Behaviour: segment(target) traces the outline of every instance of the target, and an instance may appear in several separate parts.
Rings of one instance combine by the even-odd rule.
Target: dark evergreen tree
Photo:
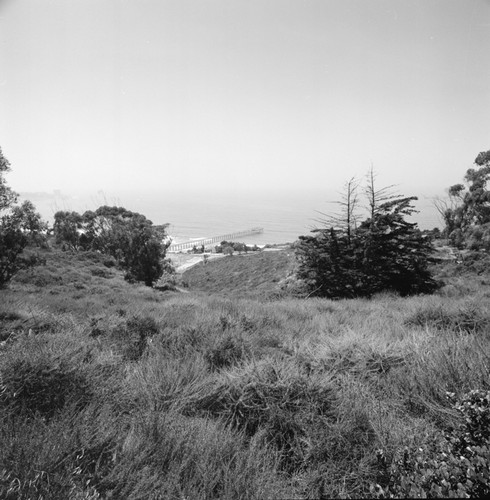
[[[360,269],[365,276],[365,283],[363,287],[369,294],[382,290],[393,290],[403,295],[422,293],[431,293],[437,288],[437,284],[430,274],[429,264],[433,261],[432,257],[433,249],[431,239],[419,230],[416,223],[408,222],[405,218],[410,216],[414,211],[412,203],[417,197],[408,197],[395,199],[382,204],[378,208],[373,219],[368,219],[360,225],[356,240],[357,248],[362,251],[363,257]]]
[[[297,277],[303,280],[312,295],[334,298],[348,298],[360,296],[368,296],[384,290],[392,290],[404,295],[420,293],[431,293],[439,286],[432,277],[429,268],[432,259],[431,255],[433,250],[431,240],[418,229],[417,225],[406,220],[414,211],[412,203],[417,198],[413,197],[404,198],[391,195],[385,190],[375,191],[372,171],[367,190],[370,217],[354,228],[348,224],[339,224],[337,228],[329,227],[315,230],[312,235],[300,237],[296,249],[296,256],[299,263]]]

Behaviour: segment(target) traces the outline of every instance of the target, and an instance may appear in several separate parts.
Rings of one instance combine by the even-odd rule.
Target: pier
[[[209,246],[209,245],[218,244],[224,241],[232,241],[237,240],[241,238],[263,233],[263,228],[256,227],[248,230],[236,232],[209,238],[203,238],[197,239],[182,243],[171,244],[166,251],[171,252],[179,252],[190,249],[194,247]]]

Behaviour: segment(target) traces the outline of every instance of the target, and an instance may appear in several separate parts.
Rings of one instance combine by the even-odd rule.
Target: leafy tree
[[[35,209],[34,205],[29,201],[25,201],[21,206],[16,206],[17,195],[6,183],[4,176],[10,169],[10,164],[3,154],[0,147],[0,286],[4,286],[20,269],[36,264],[38,259],[32,256],[27,258],[23,255],[23,251],[29,242],[41,245],[45,240],[42,233],[47,227]]]
[[[156,281],[162,276],[165,268],[164,255],[165,257],[164,248],[159,237],[148,227],[143,226],[134,229],[130,234],[130,238],[127,246],[124,251],[124,267],[128,270],[126,276],[129,281],[142,281],[148,286],[153,286]]]
[[[24,265],[20,258],[28,242],[27,238],[20,229],[13,224],[9,216],[3,216],[0,225],[0,287],[5,285]]]
[[[41,247],[45,247],[47,245],[46,232],[47,234],[48,225],[42,218],[31,201],[26,200],[19,206],[13,206],[11,216],[13,222],[24,234],[27,238],[29,244]]]
[[[297,275],[307,286],[311,295],[333,298],[349,298],[359,296],[368,296],[383,290],[392,290],[404,295],[419,293],[429,293],[437,289],[437,283],[432,279],[428,267],[431,261],[432,244],[429,238],[421,233],[416,224],[404,220],[414,212],[412,204],[416,197],[397,197],[390,195],[386,189],[376,191],[374,184],[374,176],[371,170],[368,179],[368,185],[365,192],[368,196],[368,212],[370,216],[357,227],[351,224],[350,211],[346,209],[344,222],[334,217],[328,222],[337,221],[336,227],[325,227],[315,230],[312,235],[300,236],[296,251],[296,255],[299,265]],[[347,199],[358,199],[352,191]],[[352,190],[352,184],[347,183],[347,190]]]
[[[151,287],[162,275],[169,265],[165,260],[166,249],[168,245],[163,243],[165,236],[165,226],[155,227],[144,215],[130,211],[122,207],[101,206],[95,211],[86,211],[82,216],[76,212],[58,212],[55,216],[54,231],[58,242],[66,245],[73,250],[94,250],[110,255],[115,258],[126,271],[126,278],[130,281],[141,281]]]
[[[2,154],[2,150],[0,147],[0,214],[7,209],[8,209],[15,203],[17,199],[17,195],[6,183],[4,176],[10,169],[10,164],[6,157]]]
[[[467,247],[475,249],[483,248],[490,249],[488,242],[490,238],[490,192],[487,187],[490,176],[490,151],[479,153],[474,162],[477,168],[468,169],[464,178],[465,184],[458,183],[450,187],[448,191],[448,200],[436,200],[436,206],[445,223],[445,234],[455,246],[462,248]]]
[[[74,211],[57,211],[54,216],[54,221],[53,230],[55,237],[55,241],[72,250],[78,250],[81,245],[81,231],[83,227],[83,217],[78,213]]]

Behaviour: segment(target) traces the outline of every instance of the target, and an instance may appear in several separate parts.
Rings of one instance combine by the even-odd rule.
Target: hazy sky
[[[439,190],[460,180],[479,152],[490,149],[490,1],[480,0],[0,0],[0,144],[13,169],[7,180],[16,191],[92,189],[129,190],[205,189],[210,187],[287,189],[313,186],[338,189],[351,175],[363,176],[372,162],[382,182],[399,184],[403,192]]]

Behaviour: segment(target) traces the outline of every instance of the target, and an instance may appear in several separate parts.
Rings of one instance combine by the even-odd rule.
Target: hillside
[[[223,295],[228,296],[231,292],[234,296],[247,297],[268,296],[278,292],[278,283],[290,274],[294,267],[294,256],[292,248],[229,256],[206,263],[201,263],[184,272],[182,278],[182,283],[191,290]]]
[[[441,264],[438,272],[447,283],[436,295],[405,298],[385,293],[372,299],[340,300],[281,298],[274,294],[278,280],[287,275],[293,262],[287,251],[227,257],[187,270],[188,293],[166,292],[128,284],[110,260],[94,253],[71,254],[54,249],[42,251],[47,264],[20,273],[0,295],[0,498],[144,499],[149,498],[201,499],[373,497],[377,484],[399,497],[415,496],[438,483],[442,497],[458,491],[460,482],[471,494],[480,483],[474,477],[471,488],[465,479],[469,466],[449,461],[448,486],[444,486],[440,451],[449,454],[444,435],[465,421],[446,392],[460,399],[471,389],[489,390],[490,332],[489,280],[461,264]],[[478,460],[487,452],[483,448],[475,452],[475,474],[485,470]]]

